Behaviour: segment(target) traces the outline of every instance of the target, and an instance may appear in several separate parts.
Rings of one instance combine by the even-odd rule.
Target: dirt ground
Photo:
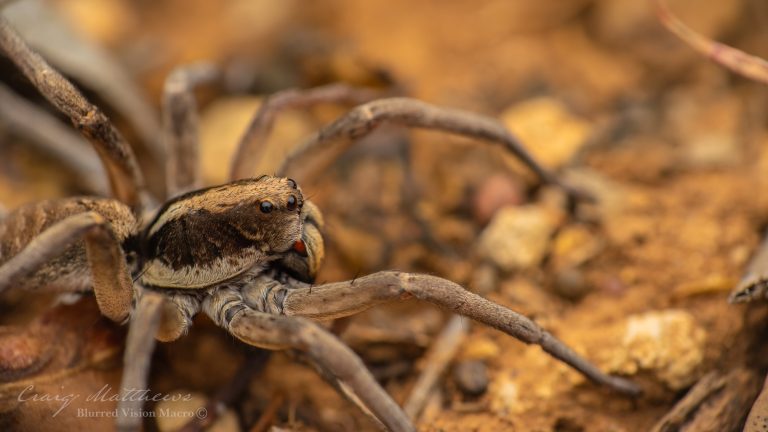
[[[397,91],[429,102],[477,112],[500,119],[544,165],[598,198],[570,209],[558,187],[544,186],[514,158],[494,145],[435,132],[388,127],[368,137],[318,175],[290,172],[325,215],[327,259],[317,282],[345,280],[388,268],[445,277],[531,318],[606,371],[632,379],[643,387],[644,395],[633,400],[598,387],[540,350],[466,319],[466,335],[419,413],[417,424],[421,431],[650,431],[704,377],[726,377],[713,396],[688,411],[676,425],[655,430],[740,430],[768,369],[764,348],[768,319],[763,304],[733,305],[726,300],[757,248],[768,219],[768,197],[762,191],[768,180],[768,90],[731,73],[694,52],[659,25],[649,3],[626,0],[579,0],[536,2],[513,0],[418,2],[399,0],[302,2],[169,0],[157,3],[116,0],[57,0],[48,6],[81,37],[105,49],[144,93],[157,117],[164,78],[176,65],[205,60],[223,66],[227,83],[199,91],[202,170],[206,185],[224,182],[235,143],[264,96],[279,90],[341,82]],[[113,419],[75,416],[72,407],[51,418],[60,402],[18,403],[15,395],[28,384],[86,395],[107,384],[117,389],[125,329],[100,318],[92,297],[51,307],[51,297],[11,293],[0,310],[0,425],[26,430],[110,428]],[[211,430],[375,430],[375,426],[302,361],[279,352],[256,375]],[[399,403],[405,402],[430,359],[430,348],[450,316],[437,308],[414,301],[374,308],[349,320],[341,334]],[[194,392],[198,407],[228,385],[248,352],[203,316],[198,318],[189,335],[174,343],[161,345],[153,358],[151,388],[162,394]],[[80,183],[1,120],[0,201],[7,209],[40,199],[84,193]],[[670,0],[674,14],[700,33],[756,55],[768,56],[768,8],[758,0],[707,2]],[[281,114],[258,172],[273,173],[286,150],[345,111],[345,107],[325,106]],[[162,177],[148,147],[123,111],[89,83],[76,80],[136,145],[151,188],[162,191]],[[43,107],[44,103],[6,61],[0,65],[0,80]],[[146,419],[147,430],[177,431],[182,421]]]

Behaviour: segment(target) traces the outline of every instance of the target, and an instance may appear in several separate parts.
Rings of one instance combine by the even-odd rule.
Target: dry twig
[[[754,56],[724,44],[711,40],[696,32],[686,25],[673,14],[667,5],[665,0],[653,0],[659,19],[664,26],[699,53],[711,59],[717,63],[744,77],[763,83],[768,84],[768,62],[760,57]]]
[[[415,422],[429,399],[438,380],[448,367],[468,333],[469,327],[460,315],[453,315],[444,328],[423,360],[425,365],[404,406],[405,413]]]
[[[252,432],[266,432],[272,424],[279,411],[280,408],[285,401],[285,395],[281,393],[276,393],[258,420],[249,431]]]

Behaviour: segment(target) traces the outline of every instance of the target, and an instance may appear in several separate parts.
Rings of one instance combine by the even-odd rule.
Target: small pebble
[[[473,197],[472,211],[475,221],[479,224],[484,226],[490,222],[496,212],[503,207],[522,205],[525,201],[525,188],[521,181],[505,174],[497,174],[491,176],[481,183]]]
[[[574,301],[578,300],[582,298],[591,291],[592,287],[587,282],[583,274],[580,270],[573,268],[566,268],[556,272],[553,287],[554,291],[563,298]]]
[[[453,369],[453,377],[457,386],[465,395],[475,397],[481,395],[486,392],[489,382],[487,367],[484,362],[477,360],[468,360],[457,363]]]

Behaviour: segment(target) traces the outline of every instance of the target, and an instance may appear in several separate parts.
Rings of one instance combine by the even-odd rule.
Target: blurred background
[[[296,167],[304,192],[322,208],[327,222],[327,261],[317,282],[338,281],[385,269],[432,273],[452,280],[532,318],[605,370],[637,380],[647,391],[637,402],[615,396],[534,348],[466,320],[448,365],[419,409],[418,426],[424,431],[642,431],[685,423],[686,430],[738,430],[756,396],[765,373],[765,307],[730,306],[726,300],[758,244],[767,219],[767,88],[727,71],[694,51],[661,26],[650,2],[631,0],[366,1],[166,0],[21,0],[5,2],[3,13],[27,41],[108,114],[135,148],[153,192],[164,191],[160,106],[164,80],[175,67],[204,60],[220,67],[223,79],[199,89],[201,164],[206,186],[226,182],[234,148],[264,97],[278,91],[341,82],[408,96],[497,118],[548,168],[595,195],[599,202],[570,208],[561,190],[543,185],[511,155],[486,143],[436,132],[387,127],[363,139],[320,174],[305,179]],[[0,61],[0,201],[8,210],[36,200],[80,194],[105,194],[105,182],[94,152],[6,59]],[[34,367],[5,381],[8,386],[24,378],[97,391],[106,381],[116,386],[124,330],[98,318],[92,299],[58,306],[16,295],[3,312],[5,346],[22,346]],[[307,367],[279,353],[254,377],[214,427],[218,430],[368,430],[374,427]],[[347,322],[341,334],[399,403],[407,401],[418,377],[431,363],[430,350],[448,315],[430,306],[412,302],[373,309]],[[201,316],[187,338],[160,347],[153,361],[151,387],[162,393],[194,391],[198,407],[227,384],[246,356],[242,347]],[[701,35],[768,58],[768,5],[758,0],[697,1],[669,0],[673,13]],[[281,114],[255,174],[273,173],[289,150],[351,107],[328,104]],[[74,415],[50,420],[45,407],[3,402],[0,412],[28,430],[86,426]],[[704,409],[696,405],[677,424],[664,417],[704,377],[727,381]],[[146,420],[148,430],[179,430],[178,419]],[[71,343],[66,349],[47,346],[52,335]]]

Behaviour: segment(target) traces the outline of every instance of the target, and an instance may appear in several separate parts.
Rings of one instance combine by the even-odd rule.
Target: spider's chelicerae
[[[109,179],[113,198],[81,197],[40,202],[11,211],[0,222],[0,292],[10,287],[37,287],[52,283],[72,291],[93,291],[101,313],[112,320],[129,323],[122,389],[145,388],[154,339],[171,342],[187,332],[194,315],[201,311],[234,336],[249,345],[271,349],[292,349],[304,353],[349,399],[391,431],[414,430],[409,418],[381,387],[354,352],[312,319],[330,319],[351,315],[382,302],[416,297],[496,328],[527,343],[534,343],[596,382],[626,394],[636,395],[640,390],[630,381],[604,374],[529,319],[466,290],[453,282],[433,276],[386,271],[344,282],[311,285],[324,256],[320,210],[304,197],[297,182],[283,176],[246,178],[258,153],[257,141],[267,135],[275,112],[283,107],[342,101],[364,103],[322,130],[286,158],[277,174],[281,175],[304,155],[329,143],[343,141],[347,146],[385,121],[409,127],[437,129],[500,144],[515,153],[546,182],[560,184],[558,179],[540,167],[498,122],[470,113],[440,108],[406,98],[372,100],[372,92],[337,85],[300,92],[285,92],[264,103],[245,136],[232,167],[232,183],[198,190],[195,107],[191,91],[196,84],[211,77],[211,70],[203,67],[179,69],[167,80],[164,96],[166,142],[168,146],[168,196],[177,195],[153,212],[154,200],[146,190],[132,151],[106,117],[36,53],[32,52],[8,24],[0,20],[0,47],[46,98],[65,114],[93,145],[101,159]],[[138,430],[142,418],[122,415],[117,421],[121,430]],[[121,397],[119,414],[139,409],[141,402]]]

